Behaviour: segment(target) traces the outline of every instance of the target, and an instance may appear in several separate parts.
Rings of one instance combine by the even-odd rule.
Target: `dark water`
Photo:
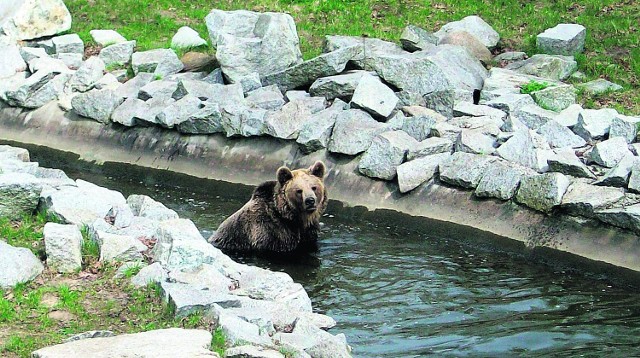
[[[333,205],[323,220],[325,226],[317,254],[294,262],[280,262],[244,257],[238,259],[273,269],[286,271],[307,289],[316,309],[335,318],[338,324],[333,333],[345,333],[356,357],[416,357],[420,356],[539,357],[627,357],[640,356],[640,295],[635,287],[600,277],[541,264],[523,250],[497,251],[491,249],[472,233],[462,234],[451,228],[416,228],[406,216],[391,217],[385,214],[363,215],[356,209],[343,209]],[[43,164],[64,169],[72,177],[85,179],[122,192],[126,195],[133,193],[147,194],[179,212],[180,216],[191,218],[206,235],[247,200],[251,191],[250,187],[193,180],[187,177],[168,177],[161,173],[124,167],[70,167],[37,157]],[[103,173],[90,173],[86,170],[99,170]],[[162,183],[171,178],[172,186]]]

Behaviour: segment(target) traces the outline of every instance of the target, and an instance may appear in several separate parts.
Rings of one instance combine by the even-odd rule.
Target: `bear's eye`
[[[313,186],[312,189],[314,192],[318,189],[317,188],[316,186]]]
[[[303,193],[303,190],[301,189],[297,189],[296,192],[299,196],[300,195]]]

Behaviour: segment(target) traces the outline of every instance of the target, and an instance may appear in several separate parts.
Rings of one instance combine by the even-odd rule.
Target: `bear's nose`
[[[305,202],[304,200],[306,206],[311,207],[309,206],[314,206],[316,201],[315,202],[315,198],[311,197],[309,197],[305,199]]]

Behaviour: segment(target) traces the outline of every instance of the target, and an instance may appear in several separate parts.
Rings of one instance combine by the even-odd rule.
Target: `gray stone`
[[[122,103],[112,112],[111,119],[113,122],[121,124],[130,127],[134,126],[138,124],[137,118],[143,117],[148,110],[146,102],[134,97],[128,98]]]
[[[66,35],[57,36],[51,39],[52,41],[55,53],[84,53],[84,44],[80,37],[76,34],[68,34]]]
[[[154,75],[150,73],[139,73],[139,74],[125,82],[117,91],[118,95],[124,98],[138,98],[139,90],[148,84],[154,81]]]
[[[143,258],[141,252],[145,251],[147,248],[144,244],[132,236],[126,235],[120,235],[102,232],[98,231],[95,236],[100,247],[100,256],[99,260],[105,262],[112,262],[117,261],[121,262],[142,260]]]
[[[92,223],[97,219],[102,219],[106,216],[113,206],[122,205],[126,204],[124,197],[118,192],[103,188],[79,179],[76,181],[77,187],[66,187],[59,190],[43,191],[41,196],[39,209],[54,217],[61,222],[80,225],[84,224],[88,225]]]
[[[627,155],[619,161],[615,166],[606,173],[604,177],[599,180],[594,184],[598,185],[618,187],[626,187],[629,180],[630,174],[634,166],[640,164],[640,158],[636,157],[632,155]]]
[[[374,119],[367,113],[363,111],[355,109],[351,109],[342,112],[337,116],[335,124],[328,146],[328,150],[333,153],[338,153],[350,155],[356,155],[367,150],[371,144],[375,136],[386,131],[387,129],[384,124],[379,122]]]
[[[596,211],[596,217],[600,220],[606,223],[619,227],[631,230],[637,233],[640,233],[640,204],[636,204],[634,205],[626,206]]]
[[[281,109],[285,105],[285,100],[282,94],[276,85],[272,85],[270,86],[262,87],[248,93],[246,98],[247,104],[254,107],[272,111],[276,111]]]
[[[543,126],[548,122],[555,119],[557,114],[555,112],[547,110],[535,105],[527,105],[520,108],[513,113],[512,112],[512,116],[515,116],[518,120],[524,124],[530,129],[537,130]]]
[[[349,47],[356,46],[360,47],[360,52],[351,61],[356,68],[369,70],[366,63],[372,58],[389,55],[402,55],[408,53],[395,43],[374,38],[370,38],[351,36],[343,36],[337,35],[335,36],[325,36],[324,52],[326,53]]]
[[[63,343],[67,343],[71,342],[86,339],[97,338],[112,337],[116,335],[111,331],[103,330],[92,330],[94,331],[89,331],[77,334],[63,340]]]
[[[189,220],[185,219],[176,219],[172,220],[166,220],[159,223],[158,230],[156,234],[157,242],[152,250],[151,254],[155,261],[160,262],[165,269],[172,270],[182,268],[195,268],[204,263],[212,264],[223,255],[218,249],[207,243],[193,223]]]
[[[265,332],[261,332],[258,326],[244,320],[233,314],[227,312],[221,307],[214,304],[210,312],[214,319],[218,322],[218,326],[222,331],[225,337],[225,341],[232,346],[251,344],[251,345],[264,346],[269,346],[273,343],[270,338]]]
[[[534,169],[538,168],[537,149],[530,131],[520,131],[517,132],[501,146],[497,150],[497,154],[502,158],[508,161],[513,162],[526,167]]]
[[[55,35],[62,32],[69,30],[71,26],[71,15],[62,0],[54,0],[38,1],[30,0],[28,1],[13,1],[13,6],[11,2],[4,2],[2,18],[0,22],[0,33],[3,33],[13,40],[26,40]],[[5,6],[10,8],[5,11]]]
[[[265,86],[274,84],[278,86],[282,92],[311,85],[317,79],[322,77],[331,76],[341,73],[345,68],[348,61],[357,56],[360,50],[358,46],[342,48],[332,52],[326,53],[314,58],[278,72],[270,73],[260,78]]]
[[[397,168],[405,159],[409,148],[418,143],[415,139],[402,131],[390,131],[379,134],[375,137],[370,146],[362,157],[358,165],[359,172],[371,178],[377,178],[385,180],[392,180],[396,175]]]
[[[588,94],[596,95],[611,92],[618,92],[623,90],[624,88],[617,84],[604,79],[599,78],[595,80],[583,83],[576,86]]]
[[[50,57],[38,57],[40,58],[35,58],[29,61],[28,65],[30,72],[34,73],[38,72],[49,73],[49,72],[57,74],[60,73],[72,73],[67,66],[62,60],[56,58]]]
[[[152,98],[161,99],[166,99],[171,98],[176,91],[178,87],[178,83],[173,81],[163,80],[156,80],[158,81],[153,81],[145,85],[139,89],[138,96],[139,99],[146,101]],[[182,96],[178,98],[185,97]]]
[[[171,48],[188,49],[207,45],[207,42],[199,36],[198,32],[187,26],[180,27],[172,38],[171,43]]]
[[[304,124],[306,123],[312,114],[316,113],[325,108],[325,99],[316,97],[292,101],[288,103],[278,112],[268,114],[265,121],[265,133],[276,138],[289,139],[297,139],[299,132]]]
[[[25,61],[21,55],[21,49],[16,45],[0,45],[0,51],[3,55],[0,58],[0,78],[5,78],[10,77],[19,72],[25,71],[27,69],[27,65]]]
[[[489,163],[482,178],[478,184],[474,193],[477,197],[496,198],[503,200],[509,200],[514,196],[523,176],[532,174],[532,170],[504,161],[500,160]]]
[[[343,74],[328,77],[318,78],[310,87],[309,91],[312,96],[323,96],[329,100],[339,98],[346,101],[350,101],[357,86],[363,76],[368,73],[365,71],[357,70],[355,71],[349,71]]]
[[[219,105],[215,103],[202,102],[202,107],[192,114],[185,120],[176,125],[177,130],[181,133],[194,134],[208,134],[224,132],[224,128],[222,126],[222,112]]]
[[[468,32],[464,31],[455,31],[447,34],[441,38],[438,44],[439,46],[447,44],[451,45],[460,46],[466,49],[478,60],[485,64],[490,64],[493,56],[491,52],[487,48],[487,47],[474,36]]]
[[[30,157],[29,152],[27,149],[9,146],[7,145],[0,145],[0,159],[13,159],[24,162],[30,162]]]
[[[158,124],[166,128],[172,128],[178,124],[185,121],[200,110],[201,106],[201,102],[199,98],[191,95],[187,95],[166,107],[156,115],[156,119]]]
[[[285,358],[285,356],[281,353],[279,351],[266,348],[249,345],[240,346],[227,349],[224,356],[227,358]]]
[[[72,89],[81,92],[85,92],[92,88],[95,83],[103,77],[105,69],[105,64],[99,57],[92,56],[83,63],[78,70],[74,73],[69,82]]]
[[[210,84],[203,81],[187,80],[180,80],[172,96],[174,99],[179,100],[188,94],[199,98],[200,100],[218,104],[221,106],[238,104],[244,102],[244,98],[242,86],[237,84],[231,85]]]
[[[129,41],[110,45],[100,50],[99,56],[104,62],[108,67],[117,66],[121,66],[130,63],[133,55],[136,44],[135,40]]]
[[[552,28],[547,29],[543,32],[537,35],[536,40],[537,47],[545,53],[557,55],[574,55],[584,51],[584,47],[586,35],[586,30],[584,26],[576,24],[560,24]]]
[[[402,130],[407,133],[411,136],[418,141],[422,141],[426,139],[432,135],[433,129],[439,121],[433,116],[419,116],[415,117],[406,117],[403,123]]]
[[[409,148],[407,156],[407,160],[411,161],[415,159],[441,153],[452,153],[454,143],[450,140],[445,138],[434,137],[430,137]]]
[[[441,163],[450,159],[451,155],[448,151],[447,153],[442,153],[423,156],[403,163],[397,167],[397,173],[399,189],[401,193],[406,193],[416,188],[422,184],[431,180],[436,174]]]
[[[38,258],[27,248],[17,248],[10,245],[0,239],[0,288],[5,289],[9,289],[18,284],[30,281],[36,278],[43,271],[44,267]]]
[[[0,173],[0,217],[7,218],[11,220],[17,220],[21,218],[25,215],[31,215],[37,207],[42,185],[36,177],[30,174],[22,173]]]
[[[184,67],[183,63],[178,58],[175,52],[170,49],[155,49],[146,51],[133,53],[131,59],[132,69],[136,75],[141,72],[148,72],[158,76],[166,76],[180,72]]]
[[[611,122],[609,133],[609,138],[617,137],[621,137],[625,139],[627,143],[632,143],[636,141],[638,133],[638,128],[640,124],[640,118],[622,115],[616,115]]]
[[[628,189],[629,191],[635,193],[640,193],[640,163],[634,163],[633,167],[632,165],[630,176],[629,174]]]
[[[24,61],[28,63],[31,60],[35,58],[48,57],[50,57],[49,56],[43,48],[35,47],[19,47],[19,51]],[[3,59],[6,61],[7,59],[8,58]],[[5,50],[3,52],[7,50],[5,48]]]
[[[503,111],[489,106],[483,105],[475,105],[471,103],[467,102],[457,102],[453,108],[453,113],[455,117],[465,116],[482,117],[486,116],[503,120],[506,118],[507,114]]]
[[[469,189],[475,189],[479,183],[485,171],[489,164],[497,159],[496,157],[460,152],[453,154],[450,160],[441,162],[440,167],[440,179],[445,183]]]
[[[425,107],[432,109],[437,112],[449,119],[453,117],[453,109],[456,99],[456,94],[454,90],[448,89],[449,90],[435,91],[429,94],[425,94],[421,97],[423,98]]]
[[[173,210],[169,209],[161,203],[145,195],[141,195],[133,194],[128,197],[126,201],[128,206],[130,207],[134,215],[147,218],[152,220],[159,221],[178,219],[178,214]]]
[[[588,142],[592,143],[605,137],[609,133],[611,124],[614,118],[618,115],[617,111],[610,109],[601,109],[597,110],[589,109],[585,109],[579,112],[577,124],[573,127],[573,131]]]
[[[520,94],[507,94],[498,97],[486,102],[485,105],[502,111],[508,114],[514,114],[514,116],[524,107],[535,106],[535,102],[530,95]]]
[[[437,122],[431,129],[431,135],[442,138],[447,139],[453,142],[456,141],[462,129],[456,126],[447,123]]]
[[[455,152],[465,152],[475,154],[484,154],[489,155],[496,151],[494,147],[496,143],[492,137],[488,136],[477,130],[467,130],[463,129],[459,135],[455,144]]]
[[[284,95],[285,99],[290,102],[297,99],[301,99],[310,97],[310,95],[308,92],[301,90],[289,90],[291,91],[286,91]]]
[[[257,73],[261,76],[278,72],[302,62],[302,58],[299,46],[299,40],[293,18],[288,14],[268,12],[261,13],[242,10],[234,11],[225,11],[214,9],[205,18],[212,46],[216,49],[216,57],[225,76],[233,83],[238,83],[241,78],[251,73]]]
[[[260,76],[259,72],[252,72],[242,77],[237,78],[234,80],[228,80],[233,84],[239,84],[242,88],[244,95],[263,86]]]
[[[495,47],[500,39],[499,34],[494,29],[478,16],[467,16],[461,20],[452,22],[446,24],[437,32],[434,35],[441,39],[446,35],[452,32],[461,31],[466,31],[475,37],[485,46],[489,48]]]
[[[44,87],[54,78],[55,74],[53,72],[49,72],[42,70],[44,71],[39,71],[26,78],[23,77],[14,82],[7,83],[7,87],[2,98],[8,104],[12,106],[25,106],[33,95]]]
[[[562,200],[561,208],[566,210],[570,213],[576,215],[581,215],[587,217],[594,217],[596,211],[606,208],[623,199],[625,195],[623,189],[592,185],[581,181],[574,181],[569,187]]]
[[[64,225],[53,223],[48,223],[44,225],[43,234],[47,258],[47,266],[59,272],[64,273],[74,272],[81,269],[82,261],[82,250],[83,240],[82,235],[78,227],[72,224],[68,225]]]
[[[218,357],[218,355],[210,350],[212,334],[205,330],[174,328],[155,330],[132,334],[124,334],[112,337],[85,339],[43,348],[31,353],[33,358],[57,358],[78,356],[109,357],[163,358],[178,357]]]
[[[114,44],[123,43],[127,41],[124,37],[114,30],[92,30],[89,32],[94,42],[96,42],[99,46],[106,47]]]
[[[71,104],[74,111],[81,116],[93,119],[101,123],[109,123],[110,118],[115,109],[123,102],[123,98],[118,95],[114,90],[108,89],[102,90],[91,90],[87,92],[79,94],[71,99]]]
[[[311,115],[305,123],[303,123],[296,141],[298,144],[302,152],[307,154],[327,147],[336,121],[336,119],[341,112],[346,109],[347,104],[338,99],[336,99],[331,107]]]
[[[398,99],[392,90],[381,82],[377,77],[369,75],[363,75],[356,88],[350,103],[352,107],[363,109],[375,116],[385,118],[389,117],[395,108],[398,101]]]
[[[575,88],[571,85],[560,85],[556,86],[551,86],[541,90],[531,93],[531,95],[538,105],[544,108],[552,111],[559,112],[567,108],[571,105],[575,104],[576,100],[576,93]]]
[[[143,287],[155,283],[159,284],[165,281],[168,277],[167,273],[159,262],[156,262],[148,266],[142,268],[135,276],[131,278],[131,284],[136,287]]]
[[[266,126],[266,118],[268,111],[262,109],[249,107],[245,105],[230,105],[222,107],[222,118],[221,125],[225,132],[227,137],[238,136],[250,137],[251,136],[259,136],[264,134]]]
[[[407,25],[403,31],[400,38],[400,42],[403,48],[409,52],[422,51],[429,50],[434,47],[438,44],[438,37],[431,33],[419,27],[412,25]]]
[[[572,57],[568,56],[567,56],[537,54],[526,60],[519,62],[514,62],[505,68],[530,75],[557,80],[566,80],[577,68],[577,63]]]
[[[518,61],[525,60],[527,56],[525,52],[513,51],[509,51],[496,55],[493,59],[494,62],[499,64],[504,63],[508,64],[512,62]]]
[[[515,201],[536,210],[548,213],[556,206],[561,204],[564,195],[571,182],[567,177],[559,173],[547,173],[528,176],[524,176],[521,180],[520,186],[516,194]]]
[[[134,219],[134,215],[132,211],[128,205],[116,205],[111,208],[105,217],[105,219],[112,223],[112,225],[118,229],[128,227],[132,224]]]
[[[163,293],[168,300],[169,304],[175,312],[175,317],[184,317],[211,309],[215,303],[223,307],[232,307],[240,305],[238,297],[226,293],[203,289],[199,289],[189,284],[162,282],[161,285]]]
[[[567,147],[576,148],[586,146],[584,139],[576,135],[572,131],[555,120],[550,120],[536,131],[547,141],[552,148],[560,148]]]
[[[568,148],[560,150],[556,150],[554,155],[547,160],[549,167],[549,171],[554,172],[558,172],[567,175],[586,178],[595,179],[595,176],[583,162],[581,162],[572,149]]]
[[[234,283],[232,279],[226,276],[218,266],[207,264],[203,264],[196,268],[177,270],[170,272],[169,277],[170,281],[182,284],[188,284],[191,288],[199,290],[208,290],[216,294],[225,293],[223,294],[228,294],[232,287],[233,288],[237,289],[238,283]]]
[[[587,158],[591,161],[608,168],[611,168],[615,166],[626,156],[633,155],[629,150],[625,139],[621,137],[613,137],[613,138],[606,140],[595,145],[592,150],[588,153]]]
[[[205,82],[213,84],[224,84],[224,77],[220,68],[216,68],[205,77],[202,80]]]
[[[83,54],[77,53],[62,53],[58,54],[55,54],[51,57],[60,60],[70,69],[78,70],[82,66],[83,62]]]

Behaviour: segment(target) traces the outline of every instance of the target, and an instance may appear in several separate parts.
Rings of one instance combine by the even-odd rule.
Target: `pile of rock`
[[[350,349],[343,334],[333,335],[325,331],[336,324],[330,317],[312,312],[311,302],[304,288],[285,273],[270,271],[237,263],[207,242],[191,220],[179,218],[176,212],[145,195],[130,195],[127,199],[119,193],[81,180],[72,181],[60,170],[40,168],[37,163],[30,162],[27,150],[0,145],[0,216],[13,218],[40,210],[60,223],[46,223],[43,233],[46,253],[46,266],[51,270],[62,272],[73,272],[81,269],[83,238],[79,229],[86,226],[90,239],[99,245],[101,262],[122,263],[118,274],[133,266],[143,267],[131,280],[134,286],[144,286],[154,282],[160,285],[165,299],[179,317],[199,312],[211,318],[224,333],[228,343],[240,354],[246,350],[261,350],[274,356],[282,356],[278,351],[282,349],[303,356],[350,357]],[[15,248],[0,240],[0,287],[5,288],[34,279],[43,271],[44,265],[29,249]],[[40,350],[36,356],[53,357],[83,346],[97,347],[111,353],[124,341],[133,338],[126,336],[98,339],[105,342],[73,342]],[[204,347],[180,345],[191,351],[210,347],[211,335],[205,331]],[[163,332],[146,337],[156,343]],[[148,265],[142,257],[152,258],[152,264]]]

